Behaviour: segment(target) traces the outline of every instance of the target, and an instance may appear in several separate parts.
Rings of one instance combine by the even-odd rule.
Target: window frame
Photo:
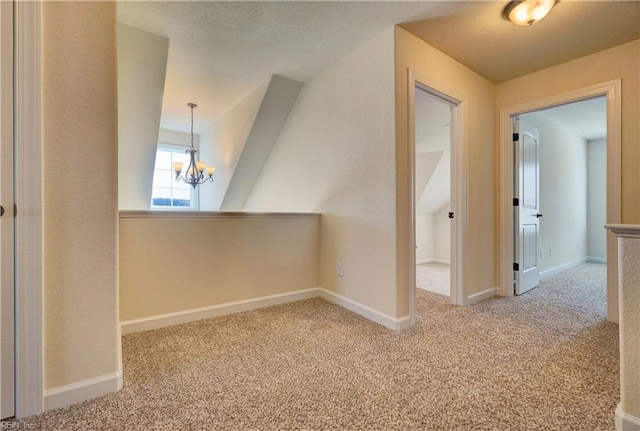
[[[197,190],[190,186],[189,187],[191,199],[190,200],[192,204],[188,207],[168,206],[157,206],[153,204],[153,198],[154,188],[153,181],[155,177],[157,154],[159,150],[169,151],[173,153],[180,152],[184,153],[191,147],[187,146],[163,142],[158,142],[156,148],[154,155],[151,190],[151,196],[149,209],[152,211],[199,211],[199,194]],[[175,174],[172,170],[172,181],[175,181]],[[174,190],[173,183],[171,189]],[[183,169],[186,169],[186,164]]]

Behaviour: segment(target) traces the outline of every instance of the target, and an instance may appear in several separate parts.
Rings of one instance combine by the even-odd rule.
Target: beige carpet
[[[418,323],[414,328],[397,334],[319,298],[311,300],[126,336],[123,344],[125,387],[118,393],[32,418],[27,422],[40,430],[514,430],[613,430],[614,409],[618,400],[618,326],[605,320],[604,266],[589,263],[543,280],[543,285],[518,298],[488,300],[467,308],[452,307],[443,296],[417,290]]]
[[[416,265],[416,285],[418,288],[449,297],[450,295],[450,265],[434,262]]]

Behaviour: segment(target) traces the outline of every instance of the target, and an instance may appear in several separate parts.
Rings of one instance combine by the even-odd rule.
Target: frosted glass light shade
[[[517,25],[525,26],[532,25],[546,16],[554,6],[557,0],[515,0],[510,2],[509,2],[502,12],[502,16]]]

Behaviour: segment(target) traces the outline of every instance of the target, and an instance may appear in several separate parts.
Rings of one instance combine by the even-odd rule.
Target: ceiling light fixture
[[[513,0],[508,3],[502,12],[502,17],[518,25],[524,26],[527,25],[532,25],[536,22],[541,20],[549,13],[556,3],[556,0]]]
[[[174,162],[172,165],[174,171],[176,175],[176,181],[181,180],[190,185],[195,189],[197,185],[202,184],[208,181],[213,181],[213,175],[215,171],[215,167],[211,166],[206,166],[206,162],[196,160],[196,156],[197,150],[194,146],[193,119],[193,109],[198,106],[194,103],[187,103],[191,110],[191,147],[184,152],[190,154],[190,161],[184,176],[182,174],[183,162]],[[206,170],[208,177],[205,177],[204,172]]]

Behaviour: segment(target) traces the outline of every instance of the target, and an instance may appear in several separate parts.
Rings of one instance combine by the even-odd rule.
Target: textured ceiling
[[[576,1],[564,0],[557,3],[547,17],[532,26],[517,26],[501,18],[501,11],[507,2],[483,1],[460,2],[460,8],[453,13],[402,24],[403,28],[470,68],[494,83],[498,83],[640,38],[640,1]]]
[[[164,1],[118,1],[118,21],[171,39],[161,122],[164,128],[188,131],[188,110],[184,104],[190,101],[200,104],[196,113],[196,129],[207,128],[202,119],[212,119],[225,112],[257,86],[276,74],[303,82],[323,71],[348,53],[397,23],[417,20],[455,8],[455,3],[443,2],[385,2],[247,1],[202,1],[186,2]]]
[[[500,13],[507,1],[400,1],[378,2],[342,1],[209,1],[118,1],[118,18],[120,22],[170,38],[170,46],[161,123],[164,128],[185,131],[189,130],[189,114],[185,104],[191,101],[199,104],[195,120],[196,131],[202,130],[274,73],[303,82],[323,71],[348,53],[391,26],[402,23],[404,28],[494,82],[499,82],[632,40],[640,37],[640,1],[575,1],[563,0],[557,4],[548,17],[531,27],[516,26],[502,19]]]

